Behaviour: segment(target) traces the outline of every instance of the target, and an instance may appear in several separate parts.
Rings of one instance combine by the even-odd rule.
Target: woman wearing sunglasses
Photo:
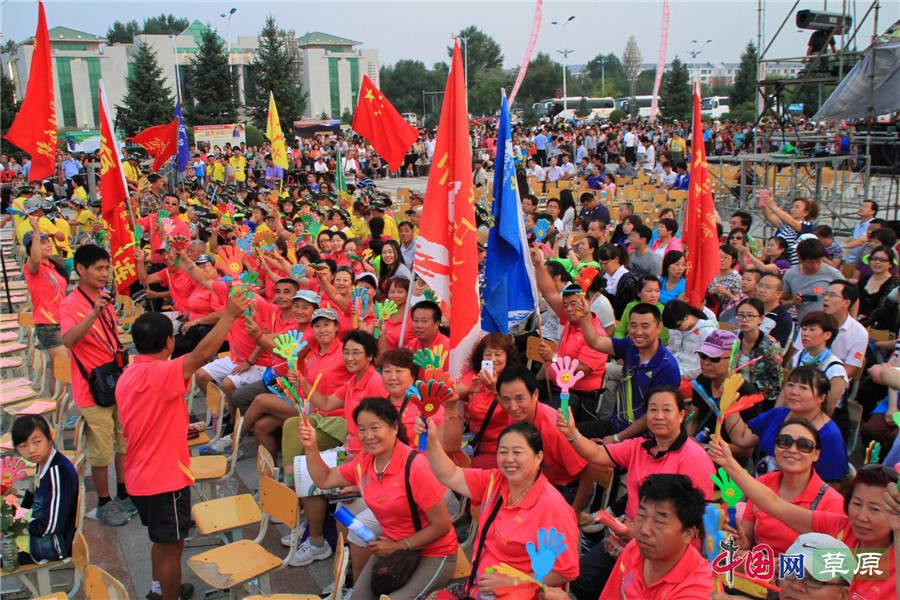
[[[757,465],[757,475],[776,470],[775,451],[775,439],[779,426],[785,421],[799,419],[807,420],[818,430],[822,440],[820,457],[815,464],[816,473],[826,482],[840,482],[848,472],[848,460],[842,436],[837,426],[823,410],[831,385],[825,374],[813,365],[804,365],[796,368],[791,372],[782,394],[786,406],[778,406],[747,422],[737,415],[731,415],[725,418],[723,432],[728,432],[732,445],[749,450],[757,447],[761,459]]]
[[[856,558],[862,563],[861,556],[865,555],[869,568],[882,572],[874,577],[855,577],[851,583],[849,597],[870,600],[896,600],[897,594],[893,538],[900,534],[900,513],[897,509],[896,492],[888,499],[888,489],[897,487],[897,471],[892,467],[873,464],[861,468],[844,493],[844,515],[820,509],[812,510],[787,500],[762,481],[753,478],[734,458],[727,444],[722,443],[714,436],[708,447],[709,457],[725,470],[754,506],[754,510],[764,512],[773,519],[788,525],[797,534],[813,532],[825,533],[843,541],[851,549],[859,552]],[[821,449],[827,450],[829,441],[823,438]],[[792,449],[797,443],[795,438],[791,443]],[[810,593],[809,598],[820,597]],[[787,443],[786,438],[782,438],[783,445]]]
[[[801,508],[824,511],[843,515],[843,498],[835,489],[823,482],[814,469],[814,465],[821,455],[821,438],[818,431],[810,422],[800,419],[794,419],[783,422],[778,428],[775,439],[775,461],[780,470],[760,476],[757,481],[767,487],[781,499]],[[796,537],[796,533],[786,524],[761,508],[751,500],[747,504],[737,531],[728,531],[738,536],[738,544],[743,549],[751,548],[758,544],[765,544],[771,547],[776,555],[784,554]]]
[[[781,347],[775,339],[763,333],[759,328],[766,314],[762,301],[756,298],[747,298],[739,303],[735,315],[739,331],[740,345],[735,365],[745,380],[753,384],[766,398],[766,407],[773,407],[781,386],[781,365],[783,361],[781,354]]]

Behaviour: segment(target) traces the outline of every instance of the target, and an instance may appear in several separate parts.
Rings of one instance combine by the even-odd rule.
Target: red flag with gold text
[[[43,180],[52,176],[56,167],[57,133],[54,82],[47,25],[43,3],[39,2],[38,24],[34,40],[34,46],[25,97],[13,123],[4,138],[30,155],[31,165],[29,172],[29,181]]]
[[[152,168],[152,172],[157,172],[167,160],[171,159],[178,152],[178,143],[179,123],[177,119],[168,124],[151,127],[126,140],[130,140],[146,149],[151,157],[155,158]]]
[[[129,288],[137,279],[136,263],[133,253],[123,247],[132,241],[133,235],[128,225],[127,210],[126,204],[128,195],[126,182],[119,158],[120,154],[117,141],[114,136],[111,115],[102,80],[100,80],[100,130],[101,136],[100,159],[101,169],[100,192],[102,197],[101,212],[109,227],[108,237],[117,293],[128,295]]]
[[[454,48],[452,65],[446,88],[436,141],[434,156],[430,171],[414,258],[414,269],[449,307],[450,339],[449,369],[452,377],[459,377],[480,334],[480,304],[477,286],[478,273],[477,236],[473,193],[472,164],[466,96],[461,56],[458,44]]]
[[[707,288],[716,276],[720,266],[715,210],[703,137],[699,91],[695,85],[693,109],[693,125],[691,149],[690,185],[685,217],[685,224],[683,237],[686,259],[686,301],[693,306],[700,307],[706,295]]]

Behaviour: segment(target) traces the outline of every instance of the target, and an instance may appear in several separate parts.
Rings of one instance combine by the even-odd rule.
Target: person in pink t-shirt
[[[422,349],[431,349],[441,344],[446,352],[450,350],[449,338],[441,333],[439,329],[442,317],[442,311],[437,303],[428,300],[424,300],[415,304],[411,310],[409,327],[413,336],[407,336],[404,343],[405,348],[415,351]]]
[[[713,483],[710,478],[716,471],[702,447],[684,431],[686,413],[684,399],[678,389],[672,386],[660,386],[649,391],[647,402],[647,424],[653,438],[648,440],[642,437],[631,438],[618,443],[598,445],[581,435],[569,410],[568,422],[558,410],[556,425],[579,455],[596,465],[618,469],[627,469],[627,502],[622,520],[627,524],[626,532],[616,535],[622,543],[627,543],[634,538],[634,525],[639,503],[639,487],[646,477],[655,473],[675,473],[688,476],[694,486],[710,501],[713,496]],[[592,597],[609,577],[616,557],[608,552],[603,543],[599,544],[581,557],[581,572],[578,579],[572,584],[572,591],[579,600]]]
[[[163,600],[175,600],[189,595],[187,585],[181,585],[181,558],[185,538],[189,535],[191,520],[191,486],[194,482],[186,435],[189,419],[184,401],[193,374],[215,354],[236,320],[249,305],[244,296],[236,295],[229,302],[221,319],[193,351],[174,360],[169,360],[175,345],[172,321],[160,313],[145,313],[136,320],[132,328],[137,355],[119,379],[116,389],[116,398],[126,440],[127,453],[124,466],[124,478],[153,546],[151,557],[155,578],[151,592],[159,594]]]
[[[369,520],[378,538],[366,544],[352,532],[349,537],[355,579],[352,598],[356,600],[377,600],[371,589],[372,570],[376,560],[400,550],[417,550],[421,554],[418,563],[405,584],[390,593],[391,600],[413,600],[445,585],[455,569],[458,545],[444,497],[446,491],[433,474],[425,457],[419,456],[407,445],[406,430],[401,427],[399,414],[389,399],[381,397],[365,397],[351,414],[365,450],[352,460],[330,469],[319,454],[315,429],[301,424],[299,428],[300,438],[307,452],[309,472],[316,485],[322,489],[340,488],[352,485],[359,487],[363,502],[354,503],[351,512],[360,513],[363,521]],[[416,506],[418,514],[411,514],[409,494]]]

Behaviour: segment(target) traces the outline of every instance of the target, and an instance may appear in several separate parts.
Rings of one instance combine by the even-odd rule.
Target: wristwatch
[[[551,363],[555,363],[554,364],[558,362],[558,355],[556,354],[554,354],[551,359]]]

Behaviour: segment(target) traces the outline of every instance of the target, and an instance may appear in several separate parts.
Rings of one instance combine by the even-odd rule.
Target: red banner
[[[159,171],[162,166],[178,152],[178,140],[179,124],[177,119],[168,124],[151,127],[126,140],[130,140],[146,149],[151,157],[156,157],[152,166],[153,173]]]
[[[714,201],[711,190],[710,179],[703,137],[699,91],[699,87],[694,85],[693,124],[691,151],[690,185],[687,205],[683,239],[686,257],[686,295],[688,304],[698,307],[702,306],[708,286],[716,276],[719,269],[719,244],[714,213]]]
[[[113,128],[104,87],[101,79],[100,86],[100,122],[101,144],[100,152],[101,174],[100,188],[102,201],[101,212],[109,227],[109,246],[116,285],[116,293],[128,295],[129,288],[137,279],[136,264],[133,253],[123,247],[132,241],[133,235],[128,225],[127,210],[126,204],[128,195],[126,182],[119,158],[120,154],[117,142],[113,133]]]
[[[449,307],[450,341],[449,370],[453,377],[460,377],[480,333],[480,306],[477,286],[478,270],[476,224],[474,206],[472,166],[466,97],[461,54],[457,43],[454,48],[451,70],[447,82],[432,164],[429,176],[414,261],[414,269]]]
[[[43,180],[52,176],[56,168],[57,134],[54,82],[52,70],[51,52],[43,3],[39,2],[38,24],[34,40],[34,48],[25,96],[18,113],[5,138],[31,156],[31,165],[28,177],[29,181]]]

